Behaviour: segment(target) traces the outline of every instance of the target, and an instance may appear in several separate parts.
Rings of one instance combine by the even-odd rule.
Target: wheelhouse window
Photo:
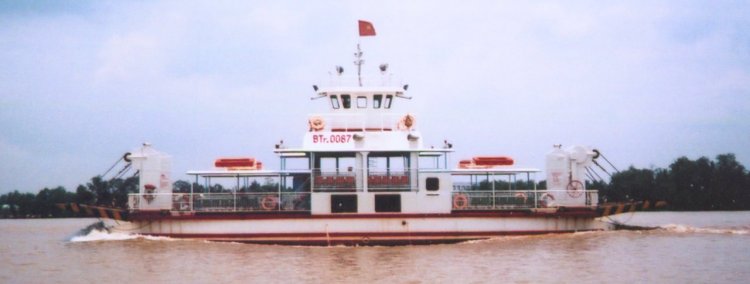
[[[332,95],[330,96],[332,108],[334,109],[338,109],[340,108],[339,99],[338,101],[338,96]]]
[[[364,96],[358,96],[357,99],[357,107],[360,108],[366,108],[367,106],[367,98]]]
[[[380,108],[382,103],[383,95],[379,94],[375,94],[373,97],[373,107],[374,109],[378,109]]]
[[[389,109],[390,109],[392,101],[392,97],[394,96],[390,95],[387,95],[385,101],[385,103],[384,108]]]
[[[351,107],[351,96],[346,94],[345,95],[341,95],[342,104],[344,109],[350,109]]]

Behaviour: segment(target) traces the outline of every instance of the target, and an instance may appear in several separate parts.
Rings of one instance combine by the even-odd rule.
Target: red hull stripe
[[[320,233],[253,233],[249,234],[245,233],[231,234],[227,233],[215,234],[154,234],[152,235],[169,237],[184,238],[215,239],[256,238],[348,238],[355,237],[360,238],[364,237],[377,238],[403,238],[426,237],[485,237],[515,235],[529,235],[553,233],[568,233],[577,232],[573,230],[547,231],[536,231],[524,230],[522,231],[468,231],[438,232],[356,232]]]
[[[265,219],[383,219],[406,218],[496,218],[522,217],[539,218],[562,217],[571,217],[594,218],[602,216],[597,211],[586,209],[569,209],[552,213],[542,212],[534,212],[525,210],[511,211],[461,211],[445,214],[406,214],[402,213],[356,214],[336,214],[312,215],[308,212],[198,212],[194,213],[186,212],[176,212],[173,214],[168,211],[142,211],[132,212],[129,219],[134,221],[179,220],[242,220]]]
[[[453,243],[465,241],[487,239],[492,237],[520,235],[534,235],[560,233],[572,233],[577,231],[569,230],[559,231],[503,231],[481,232],[420,232],[402,233],[398,232],[382,233],[365,232],[359,233],[274,233],[242,234],[151,234],[155,236],[162,236],[174,238],[201,239],[216,241],[223,241],[268,244],[319,245],[392,245],[415,244]]]

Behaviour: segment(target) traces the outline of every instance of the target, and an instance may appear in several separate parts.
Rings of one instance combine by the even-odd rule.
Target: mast
[[[358,83],[360,87],[362,86],[361,71],[361,67],[364,62],[362,58],[363,53],[361,50],[359,42],[357,45],[357,51],[354,53],[355,59],[354,63],[357,67]]]

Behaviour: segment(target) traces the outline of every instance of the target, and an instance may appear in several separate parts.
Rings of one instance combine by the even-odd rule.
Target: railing
[[[368,191],[403,191],[410,190],[411,188],[409,173],[407,170],[402,172],[370,172],[368,176]]]
[[[470,190],[468,191],[454,191],[452,197],[453,203],[452,208],[455,210],[498,210],[521,209],[542,208],[555,207],[569,205],[570,200],[562,200],[569,194],[565,191],[529,190],[497,190],[493,191],[479,190]],[[597,190],[587,190],[582,204],[576,204],[579,205],[591,206],[597,204],[598,194]],[[580,201],[572,201],[575,203],[580,203]]]
[[[362,191],[363,187],[358,187],[356,183],[356,176],[355,172],[346,171],[342,172],[325,172],[313,174],[313,191],[318,192],[347,192]],[[367,177],[368,191],[407,191],[412,189],[408,171],[399,171],[397,172],[369,172]]]
[[[242,192],[230,193],[194,193],[150,194],[129,194],[129,206],[131,210],[166,210],[206,212],[272,211],[310,211],[310,193],[288,192]],[[168,198],[172,201],[166,204],[162,201]],[[156,200],[163,200],[157,203]]]
[[[534,184],[519,185],[519,183],[500,182],[494,183],[481,182],[480,183],[453,182],[453,191],[488,191],[497,190],[495,191],[504,190],[532,190]]]
[[[453,193],[453,210],[487,210],[510,209],[522,209],[544,207],[539,205],[540,198],[537,198],[542,194],[535,194],[534,191],[461,191]]]
[[[313,191],[329,191],[333,192],[346,191],[356,191],[356,177],[354,172],[345,171],[343,172],[317,172],[313,174]]]
[[[378,131],[398,131],[399,123],[406,114],[386,113],[369,113],[365,114],[359,113],[344,113],[334,114],[329,113],[325,114],[312,114],[309,119],[322,118],[324,127],[321,131],[342,132]]]
[[[400,89],[402,88],[401,79],[392,77],[389,72],[384,75],[377,75],[367,76],[363,75],[359,76],[355,75],[348,75],[354,73],[346,73],[340,74],[329,74],[328,80],[321,82],[321,88],[338,88],[346,86],[357,86],[361,82],[361,86],[374,87],[391,87]]]

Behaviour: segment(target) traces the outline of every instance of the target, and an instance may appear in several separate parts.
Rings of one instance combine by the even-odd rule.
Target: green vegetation
[[[695,161],[682,156],[665,169],[638,169],[633,167],[613,175],[610,183],[598,182],[589,183],[587,187],[601,189],[600,196],[602,202],[653,201],[666,201],[670,210],[750,210],[750,173],[738,162],[733,154],[717,155],[715,162],[703,156]],[[127,206],[128,193],[138,193],[138,181],[136,177],[106,181],[97,175],[84,185],[79,185],[74,193],[67,191],[64,187],[44,188],[36,194],[16,191],[0,195],[0,218],[76,217],[73,213],[58,207],[59,203],[74,203],[123,208]],[[274,191],[278,189],[276,184],[261,184],[254,182],[248,186],[239,190],[243,192]],[[179,180],[173,183],[175,192],[189,192],[191,183]],[[194,184],[194,191],[229,192],[217,184],[207,190],[199,184]],[[515,188],[529,188],[530,184],[520,183],[515,184]],[[541,181],[537,186],[544,189],[545,181]],[[501,184],[502,188],[506,188],[508,184]]]
[[[11,192],[0,196],[0,218],[20,218],[75,217],[74,213],[61,208],[56,204],[67,203],[89,204],[101,206],[125,208],[127,204],[127,195],[130,193],[137,193],[138,185],[138,179],[135,177],[124,179],[115,179],[108,181],[104,181],[98,176],[93,178],[85,185],[79,185],[74,193],[69,192],[63,187],[57,187],[53,189],[45,188],[39,191],[36,195],[32,193],[21,193],[18,191]]]
[[[610,182],[600,194],[601,198],[609,202],[655,200],[667,201],[669,210],[691,211],[696,210],[750,210],[750,175],[744,167],[738,162],[733,154],[723,154],[717,156],[714,162],[703,156],[696,160],[691,160],[685,157],[680,157],[666,169],[638,169],[631,167],[627,170],[613,175]]]

